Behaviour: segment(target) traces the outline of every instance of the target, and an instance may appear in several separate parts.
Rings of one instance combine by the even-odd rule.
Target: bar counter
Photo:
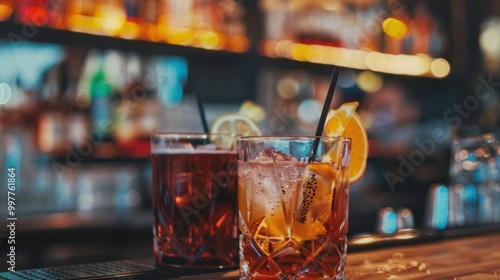
[[[442,239],[425,243],[406,245],[349,253],[347,259],[347,279],[475,279],[481,280],[494,279],[500,279],[500,233],[491,233],[489,234],[456,238]]]
[[[352,245],[347,257],[346,279],[358,280],[367,279],[475,279],[479,280],[500,279],[500,231],[493,232],[477,235],[444,238],[435,236],[427,240],[420,238],[420,241],[400,240],[396,246],[393,242],[376,245],[380,248]],[[211,280],[220,279],[237,280],[239,274],[237,269],[228,269],[216,272],[212,269],[202,269],[163,267],[155,266],[152,258],[134,260],[122,258],[115,261],[90,263],[40,269],[22,270],[12,274],[6,272],[0,274],[0,279],[53,279],[55,275],[59,279],[145,279],[149,280],[170,279],[193,280],[198,279]]]
[[[347,259],[346,280],[362,280],[392,279],[396,280],[415,279],[435,280],[450,279],[484,280],[493,279],[500,279],[500,232],[488,234],[456,238],[440,239],[423,243],[387,247],[369,250],[359,250],[348,254]],[[183,280],[206,279],[238,279],[236,270],[224,273],[201,275],[178,278]]]

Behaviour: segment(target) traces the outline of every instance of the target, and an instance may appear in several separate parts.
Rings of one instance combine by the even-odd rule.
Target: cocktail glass
[[[156,263],[161,264],[188,267],[236,267],[238,263],[238,225],[237,202],[237,155],[234,145],[235,137],[231,135],[213,134],[157,134],[152,136],[152,165],[153,181],[152,192],[154,215],[154,248]]]
[[[240,237],[240,279],[344,279],[347,244],[349,177],[350,149],[350,139],[339,137],[243,137],[238,139],[238,192],[240,229],[242,233]]]

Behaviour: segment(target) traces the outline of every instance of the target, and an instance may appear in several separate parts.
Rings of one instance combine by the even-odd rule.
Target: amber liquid
[[[237,172],[236,153],[214,151],[202,153],[181,153],[169,154],[153,153],[152,161],[153,173],[154,241],[154,250],[157,263],[162,264],[182,266],[227,267],[238,265],[238,241]]]
[[[240,265],[240,279],[344,279],[347,243],[348,193],[348,168],[337,166],[327,163],[273,162],[243,162],[239,161],[239,197],[240,227],[242,234],[240,245],[241,256]]]

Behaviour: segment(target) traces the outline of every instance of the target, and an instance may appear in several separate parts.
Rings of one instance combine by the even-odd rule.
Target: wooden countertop
[[[387,247],[379,249],[366,250],[348,253],[347,259],[346,280],[376,280],[380,279],[401,280],[411,279],[438,280],[456,279],[461,280],[479,280],[500,279],[500,232],[493,234],[443,239],[430,242]],[[182,277],[177,279],[183,280],[200,279],[210,280],[214,279],[234,280],[238,279],[238,270],[228,272]]]
[[[442,279],[479,280],[500,279],[500,230],[493,233],[464,237],[442,238],[419,243],[409,243],[374,249],[365,249],[356,251],[354,246],[351,247],[352,252],[348,252],[347,259],[346,280],[381,279],[402,280],[411,279],[423,279],[427,280]],[[133,271],[139,279],[153,279],[210,280],[215,279],[238,280],[239,270],[226,270],[213,273],[193,275],[193,271],[186,273],[186,268],[164,268],[160,269],[154,265],[154,261],[148,258],[149,265],[147,269]],[[7,273],[0,273],[0,279],[21,279]],[[155,273],[156,278],[151,278],[151,273]],[[102,268],[104,263],[96,263]],[[121,276],[128,277],[128,273]],[[178,278],[181,274],[186,276]],[[86,266],[95,264],[83,264]]]
[[[500,233],[493,234],[446,239],[425,243],[399,246],[349,253],[347,257],[347,279],[358,280],[365,279],[475,279],[479,280],[500,279]]]

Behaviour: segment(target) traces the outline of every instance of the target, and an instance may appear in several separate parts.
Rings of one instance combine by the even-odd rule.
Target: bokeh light
[[[102,4],[97,7],[95,15],[95,20],[100,23],[101,28],[106,34],[111,35],[117,35],[118,31],[122,28],[126,20],[126,16],[125,12],[122,8],[112,5],[106,4]]]
[[[4,21],[8,19],[12,15],[13,11],[13,7],[11,6],[7,3],[0,3],[0,21]]]
[[[12,92],[10,87],[8,84],[4,83],[0,83],[0,105],[4,105],[8,103],[10,100],[12,96]]]
[[[408,55],[404,54],[392,54],[377,52],[369,50],[360,50],[318,45],[310,45],[293,42],[289,40],[282,40],[278,41],[269,41],[264,43],[262,50],[265,55],[271,57],[280,57],[300,61],[339,66],[353,69],[366,70],[370,70],[376,72],[400,75],[421,76],[427,76],[437,78],[442,78],[448,75],[450,70],[445,69],[450,65],[445,59],[441,58],[434,59],[425,54]],[[432,64],[436,68],[432,71]]]
[[[302,122],[310,124],[315,123],[317,123],[320,117],[320,113],[322,109],[322,106],[320,102],[314,99],[307,99],[300,103],[298,107],[297,112],[298,117]]]
[[[439,58],[432,61],[431,66],[431,71],[434,76],[440,78],[448,76],[451,70],[450,64],[445,59]]]
[[[356,74],[353,70],[347,69],[345,69],[340,75],[337,83],[340,87],[346,89],[354,87],[356,84]]]
[[[244,102],[243,102],[240,108],[238,113],[247,117],[251,119],[256,122],[258,122],[262,121],[265,117],[265,112],[264,108],[260,105],[252,101],[248,100]]]
[[[378,74],[371,71],[362,71],[358,76],[356,80],[356,82],[359,88],[366,92],[371,93],[378,91],[382,87],[383,83],[383,78]]]
[[[383,21],[382,25],[384,33],[388,35],[390,37],[396,39],[401,39],[405,37],[407,33],[408,29],[407,25],[403,22],[402,21],[395,18],[388,18]]]
[[[484,52],[495,56],[499,56],[500,52],[500,23],[497,19],[496,23],[492,21],[485,25],[484,29],[481,31],[480,36],[479,43],[481,48]]]
[[[277,86],[277,92],[280,97],[284,99],[290,100],[296,98],[298,94],[299,86],[297,81],[294,77],[288,76],[284,76],[286,77],[281,78],[278,83]]]

